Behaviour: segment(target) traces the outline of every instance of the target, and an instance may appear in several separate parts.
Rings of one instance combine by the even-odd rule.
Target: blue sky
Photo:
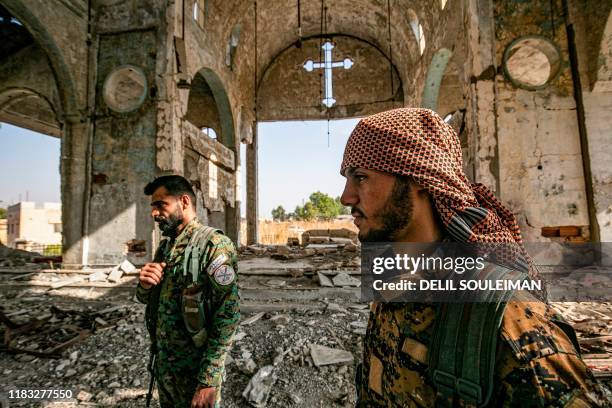
[[[347,139],[357,122],[357,119],[330,121],[330,135],[328,148],[327,121],[289,122],[272,122],[259,124],[259,218],[270,218],[272,209],[281,204],[287,211],[293,211],[297,205],[301,205],[311,193],[318,190],[334,197],[341,195],[345,180],[339,173],[342,156]]]
[[[5,207],[19,201],[20,197],[22,201],[26,201],[27,196],[30,201],[43,202],[60,202],[60,172],[59,168],[60,150],[60,139],[37,133],[4,123],[0,123],[0,206]]]
[[[356,123],[357,119],[330,121],[330,135],[328,148],[327,121],[264,122],[259,124],[259,218],[270,218],[271,209],[281,204],[287,211],[293,211],[296,205],[301,205],[311,193],[318,190],[335,197],[341,194],[345,180],[338,173],[346,140]],[[5,207],[21,200],[25,201],[27,195],[30,201],[42,202],[47,201],[60,202],[60,175],[59,171],[60,139],[36,133],[3,123],[0,126],[0,197],[0,206]],[[243,176],[243,197],[245,197],[246,188]],[[242,146],[244,164],[244,146]],[[245,207],[243,202],[243,217]]]

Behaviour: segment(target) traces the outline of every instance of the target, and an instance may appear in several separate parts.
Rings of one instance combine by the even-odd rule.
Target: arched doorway
[[[53,247],[53,254],[61,254],[81,237],[67,236],[66,231],[76,230],[80,232],[80,218],[62,216],[67,210],[62,206],[65,174],[60,174],[60,150],[65,148],[67,129],[65,122],[66,106],[73,112],[72,82],[58,50],[46,29],[27,8],[16,2],[8,2],[6,7],[0,5],[0,91],[0,121],[13,126],[4,126],[3,132],[5,137],[4,153],[15,155],[18,150],[26,156],[19,160],[19,164],[29,163],[26,171],[14,169],[12,180],[19,179],[19,191],[7,184],[4,189],[8,199],[0,198],[8,208],[8,216],[13,220],[9,224],[7,241],[11,246],[48,254],[52,254],[48,247]],[[45,136],[50,136],[61,140],[45,140]],[[66,227],[67,219],[76,224]],[[60,83],[60,78],[66,79],[65,83]]]
[[[239,158],[237,154],[233,116],[225,87],[216,73],[207,67],[196,72],[191,82],[187,110],[183,123],[183,132],[185,151],[184,163],[185,175],[195,187],[198,201],[198,215],[204,223],[221,229],[234,240],[238,239],[239,207],[237,203],[236,176]]]

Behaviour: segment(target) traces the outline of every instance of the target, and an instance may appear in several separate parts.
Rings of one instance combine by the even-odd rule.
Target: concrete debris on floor
[[[0,267],[4,267],[23,266],[27,263],[33,263],[37,258],[41,258],[42,256],[40,253],[30,252],[18,249],[10,248],[1,243],[0,244]]]
[[[362,354],[362,338],[366,332],[369,308],[367,303],[360,302],[359,273],[360,253],[345,249],[347,245],[327,242],[297,246],[253,246],[240,249],[239,264],[242,320],[236,334],[233,347],[226,360],[227,376],[223,392],[223,407],[351,407],[355,401],[354,375]],[[26,262],[21,266],[0,268],[1,334],[5,340],[0,355],[0,388],[64,388],[73,390],[73,398],[61,406],[97,406],[140,407],[144,404],[149,378],[147,370],[149,339],[143,322],[144,306],[134,301],[134,290],[139,269],[127,262],[101,269],[80,271],[51,268],[47,265]],[[554,307],[573,324],[577,331],[584,359],[598,378],[608,385],[612,385],[612,304],[600,302],[554,303]]]
[[[235,337],[234,345],[226,361],[227,378],[223,391],[223,407],[244,408],[249,400],[255,406],[279,407],[296,406],[350,406],[354,401],[354,369],[361,353],[361,335],[354,331],[354,322],[365,324],[369,310],[358,303],[349,303],[343,311],[329,305],[344,301],[342,299],[286,304],[261,299],[256,305],[251,302]],[[63,311],[70,310],[68,322],[78,318],[94,318],[91,324],[96,326],[89,336],[65,349],[56,359],[26,353],[16,354],[0,353],[0,388],[5,389],[29,387],[72,389],[74,394],[73,406],[100,406],[143,407],[149,379],[147,368],[149,339],[143,323],[144,306],[127,299],[120,302],[105,300],[82,300],[38,292],[23,291],[0,296],[5,312],[15,320],[28,321],[30,315],[40,315],[52,304]],[[259,311],[277,305],[277,311]],[[344,363],[331,364],[329,358],[333,358]],[[30,339],[37,342],[43,347],[42,340]],[[10,406],[28,406],[16,403]],[[114,307],[114,311],[103,313]]]
[[[88,337],[99,330],[104,330],[116,325],[119,320],[128,313],[125,307],[111,307],[96,311],[66,310],[51,306],[48,310],[34,309],[22,309],[5,314],[4,307],[0,307],[0,336],[5,340],[0,347],[0,351],[15,354],[26,354],[39,357],[54,358],[60,358],[63,351]]]

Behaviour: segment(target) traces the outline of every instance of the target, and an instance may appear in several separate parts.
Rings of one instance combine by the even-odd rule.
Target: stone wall
[[[585,184],[577,108],[573,93],[574,85],[569,59],[569,53],[562,2],[531,2],[499,1],[490,10],[481,2],[473,2],[473,7],[478,8],[482,20],[491,24],[489,33],[477,38],[477,46],[471,45],[474,52],[492,65],[481,64],[482,71],[472,72],[476,82],[471,94],[477,100],[474,120],[479,131],[476,140],[472,139],[474,172],[476,180],[489,185],[518,217],[524,237],[528,241],[548,240],[540,235],[543,226],[580,225],[584,239],[589,237],[589,210]],[[545,86],[534,89],[521,89],[504,73],[503,60],[504,51],[518,38],[535,35],[550,39],[557,47],[561,56],[560,73]]]

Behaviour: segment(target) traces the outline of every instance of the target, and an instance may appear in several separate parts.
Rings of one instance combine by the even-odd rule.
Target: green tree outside
[[[327,194],[318,191],[311,194],[308,201],[302,206],[296,206],[295,211],[292,213],[286,214],[285,219],[292,216],[299,220],[311,221],[315,219],[321,219],[330,220],[340,215],[350,214],[350,209],[342,205],[340,201],[340,197],[333,198]],[[276,219],[275,216],[279,207],[282,208],[281,205],[272,211],[273,218]]]
[[[284,221],[287,219],[287,215],[285,210],[280,204],[279,206],[275,208],[271,211],[273,220],[278,221]]]

